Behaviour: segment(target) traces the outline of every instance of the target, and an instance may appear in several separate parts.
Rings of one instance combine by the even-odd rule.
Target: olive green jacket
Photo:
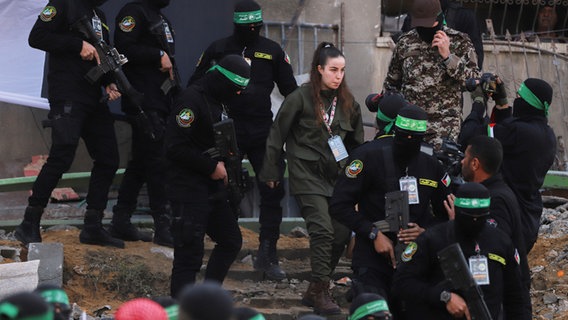
[[[278,161],[283,151],[284,144],[286,144],[286,153],[288,166],[290,190],[293,195],[302,194],[316,194],[330,197],[339,173],[345,165],[347,158],[337,163],[328,144],[330,135],[324,123],[318,123],[314,108],[310,85],[303,85],[287,96],[282,105],[271,128],[266,146],[266,152],[260,176],[260,181],[278,181]],[[338,101],[331,129],[333,134],[340,136],[348,152],[363,143],[364,137],[360,106],[357,102],[353,101],[353,109],[350,115],[345,114],[341,109]],[[325,108],[331,105],[335,91],[322,91],[322,98]]]

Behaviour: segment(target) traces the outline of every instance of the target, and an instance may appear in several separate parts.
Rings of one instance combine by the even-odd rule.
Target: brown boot
[[[332,315],[341,313],[341,309],[336,303],[331,296],[329,288],[329,281],[319,281],[317,282],[311,282],[306,293],[301,301],[305,305],[311,304],[311,307],[313,307],[316,314],[325,315]]]

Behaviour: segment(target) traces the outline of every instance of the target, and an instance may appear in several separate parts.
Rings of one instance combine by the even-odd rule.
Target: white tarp
[[[48,1],[45,0],[0,0],[0,47],[0,101],[34,107],[48,109],[47,99],[40,98],[43,76],[45,55],[43,51],[31,48],[28,44],[28,35],[39,14]]]

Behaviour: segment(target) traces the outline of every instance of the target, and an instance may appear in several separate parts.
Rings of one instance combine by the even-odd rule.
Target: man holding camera
[[[459,141],[462,145],[467,145],[472,137],[481,134],[486,134],[499,140],[503,147],[503,162],[501,169],[504,179],[515,194],[519,203],[521,210],[522,231],[527,254],[529,253],[537,239],[543,207],[541,196],[539,190],[542,186],[546,174],[553,163],[556,152],[556,138],[554,132],[547,122],[548,111],[553,97],[553,89],[548,83],[540,79],[530,78],[524,81],[517,91],[519,97],[514,100],[513,107],[509,106],[504,84],[499,77],[496,77],[496,87],[494,93],[484,93],[491,96],[496,103],[491,116],[491,123],[487,124],[487,120],[484,116],[486,108],[484,101],[487,97],[479,96],[475,98],[470,115],[465,120],[460,134]]]
[[[476,52],[468,36],[462,33],[446,27],[439,0],[414,0],[410,13],[413,29],[401,36],[394,50],[388,73],[383,85],[384,92],[393,91],[402,93],[407,101],[425,108],[430,126],[425,136],[425,141],[431,143],[438,151],[442,144],[442,137],[448,137],[454,142],[459,134],[462,114],[462,98],[463,84],[467,79],[479,76]]]

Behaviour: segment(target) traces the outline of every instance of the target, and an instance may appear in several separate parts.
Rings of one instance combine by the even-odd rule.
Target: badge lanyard
[[[168,43],[171,44],[174,42],[172,34],[170,28],[168,24],[162,16],[161,18],[164,29],[165,36]]]
[[[406,175],[400,178],[399,180],[400,190],[402,191],[406,191],[408,192],[408,196],[409,204],[419,204],[419,198],[417,180],[416,178],[412,176],[408,176],[408,166],[405,171],[406,171]]]
[[[103,40],[102,25],[101,19],[98,17],[95,10],[93,10],[94,17],[93,15],[92,20],[92,25],[93,29],[97,36],[99,40]]]
[[[348,157],[347,151],[339,135],[334,135],[331,129],[331,125],[333,121],[335,114],[337,102],[337,97],[334,97],[330,106],[331,108],[330,114],[328,118],[327,113],[322,106],[320,107],[322,115],[323,121],[330,136],[328,140],[328,144],[334,156],[336,161],[338,162]]]
[[[476,241],[475,247],[475,251],[476,255],[469,258],[469,267],[472,275],[478,285],[489,285],[490,283],[487,257],[480,254],[480,248],[478,243]]]

